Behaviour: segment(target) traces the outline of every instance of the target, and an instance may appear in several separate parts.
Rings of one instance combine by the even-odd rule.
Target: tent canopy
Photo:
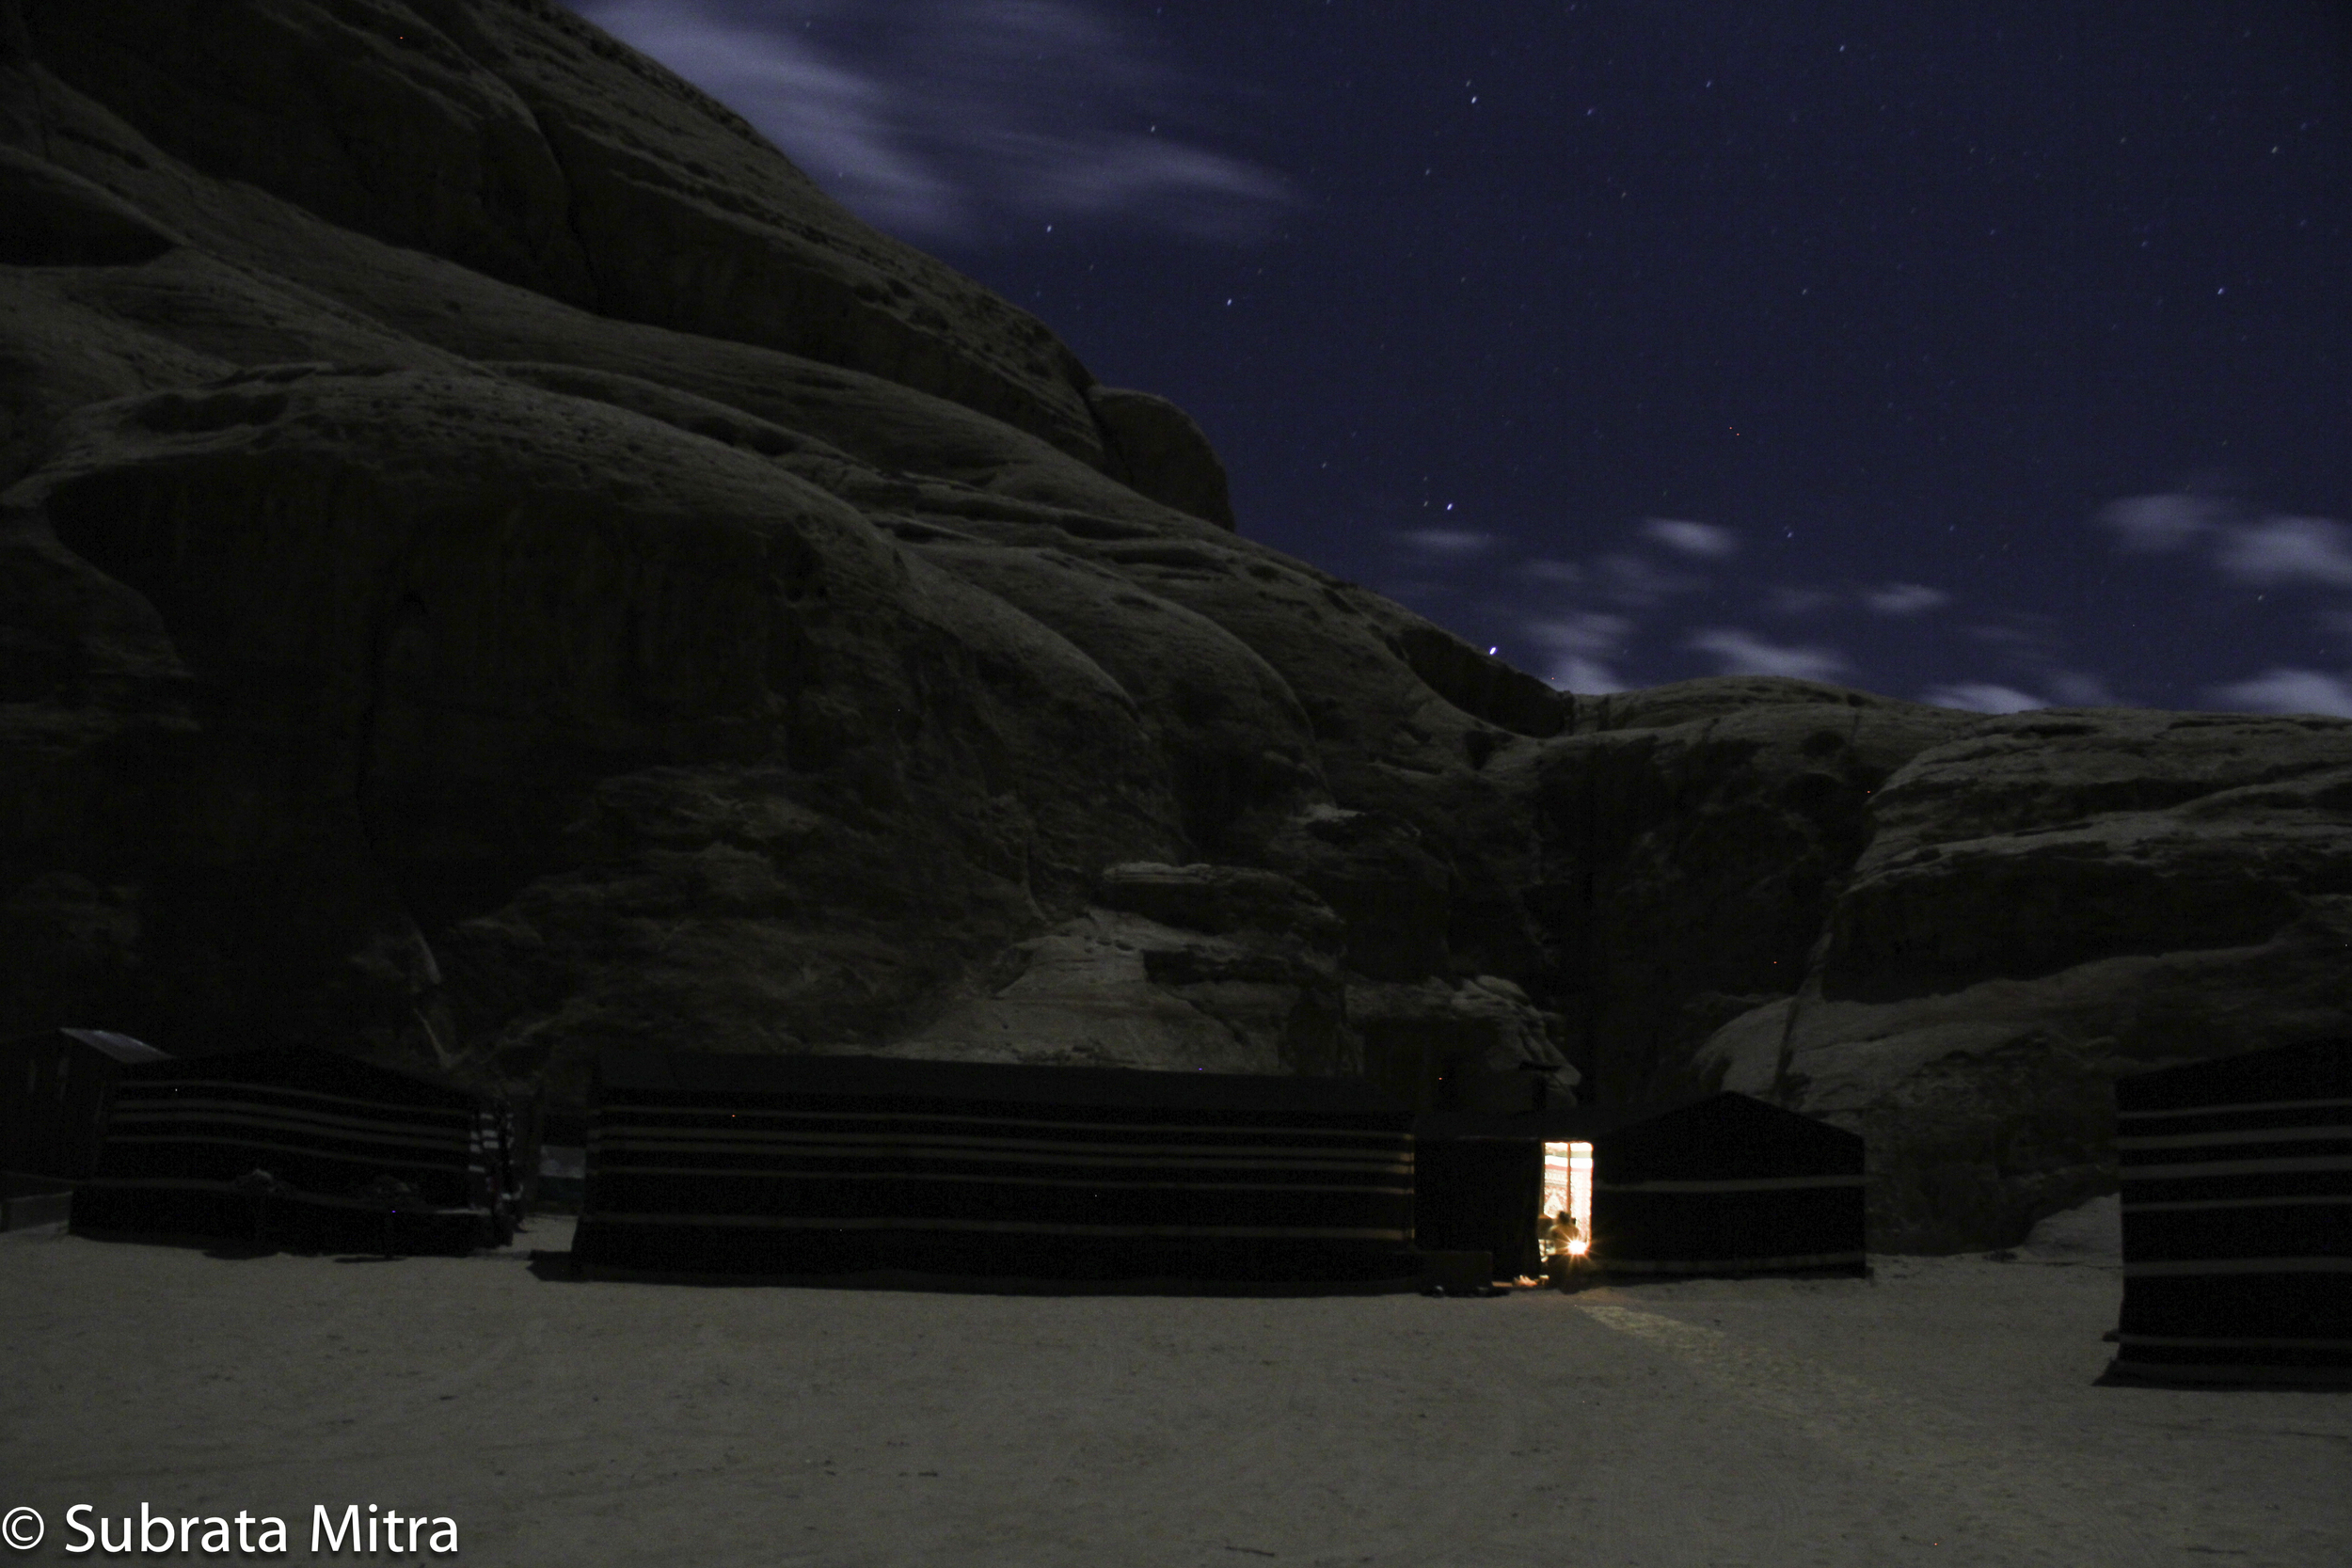
[[[2114,1085],[2123,1229],[2124,1293],[2113,1375],[2127,1380],[2315,1386],[2352,1386],[2352,1040],[2335,1039],[2264,1051],[2119,1078]]]
[[[1727,1091],[1612,1130],[1595,1138],[1593,1255],[1610,1272],[1655,1276],[1818,1271],[1858,1272],[1867,1266],[1864,1209],[1865,1148],[1861,1136],[1748,1096]]]
[[[1422,1244],[1492,1251],[1498,1274],[1526,1273],[1534,1267],[1544,1143],[1588,1142],[1595,1148],[1592,1264],[1600,1271],[1639,1276],[1860,1270],[1867,1264],[1863,1210],[1864,1146],[1860,1136],[1744,1095],[1724,1092],[1664,1110],[1631,1107],[1572,1107],[1505,1116],[1454,1111],[1425,1115],[1415,1122],[1420,1194],[1415,1218]]]
[[[1359,1081],[815,1056],[721,1056],[609,1051],[599,1059],[590,1118],[586,1195],[573,1255],[581,1265],[663,1273],[818,1277],[876,1273],[1048,1280],[1359,1283],[1412,1276],[1410,1115]]]
[[[500,1105],[455,1085],[315,1049],[273,1047],[143,1063],[124,1069],[116,1085],[97,1167],[77,1192],[73,1224],[82,1228],[241,1236],[263,1233],[274,1243],[318,1248],[392,1246],[404,1251],[460,1251],[505,1240],[511,1229],[508,1120]]]

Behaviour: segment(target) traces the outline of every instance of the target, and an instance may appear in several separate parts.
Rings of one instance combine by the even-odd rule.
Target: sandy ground
[[[279,1515],[292,1525],[291,1560],[306,1560],[313,1504],[453,1517],[463,1560],[478,1563],[941,1565],[1526,1564],[1881,1568],[1904,1563],[2339,1568],[2352,1562],[2352,1394],[2098,1388],[2121,1286],[2113,1258],[2075,1245],[2019,1259],[1880,1259],[1876,1280],[1699,1282],[1481,1299],[1025,1297],[564,1282],[534,1275],[522,1248],[567,1246],[566,1222],[541,1219],[513,1252],[459,1259],[246,1259],[36,1231],[0,1237],[0,1510],[29,1504],[48,1518],[48,1540],[17,1560],[69,1560],[63,1513]]]

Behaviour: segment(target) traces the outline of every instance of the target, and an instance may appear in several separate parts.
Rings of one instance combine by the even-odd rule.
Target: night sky
[[[1792,8],[1733,0],[579,0],[577,9],[736,107],[853,210],[1035,311],[1105,381],[1169,395],[1198,418],[1228,464],[1243,532],[1385,593],[1561,687],[1590,693],[1717,673],[1792,673],[1974,709],[2113,704],[2352,715],[2352,35],[2346,0],[1816,0]]]

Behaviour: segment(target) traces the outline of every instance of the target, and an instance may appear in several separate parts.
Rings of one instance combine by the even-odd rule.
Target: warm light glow
[[[1592,1144],[1583,1142],[1544,1144],[1544,1193],[1541,1223],[1547,1254],[1565,1250],[1573,1256],[1583,1256],[1589,1248],[1592,1180],[1594,1163]],[[1565,1212],[1569,1222],[1563,1227],[1557,1220]]]

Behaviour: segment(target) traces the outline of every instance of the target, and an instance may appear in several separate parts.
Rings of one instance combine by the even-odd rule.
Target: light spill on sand
[[[1780,1418],[1850,1465],[1883,1475],[1925,1518],[1941,1515],[1951,1527],[1949,1544],[2003,1545],[2000,1560],[2086,1568],[2095,1564],[2140,1564],[2181,1549],[2177,1538],[2159,1547],[2156,1533],[2126,1521],[2159,1521],[2170,1512],[2159,1497],[2121,1495],[2110,1479],[2077,1475],[2065,1457],[1913,1397],[1900,1396],[1810,1361],[1672,1318],[1602,1302],[1579,1300],[1571,1305],[1604,1326],[1662,1349],[1743,1402]]]

